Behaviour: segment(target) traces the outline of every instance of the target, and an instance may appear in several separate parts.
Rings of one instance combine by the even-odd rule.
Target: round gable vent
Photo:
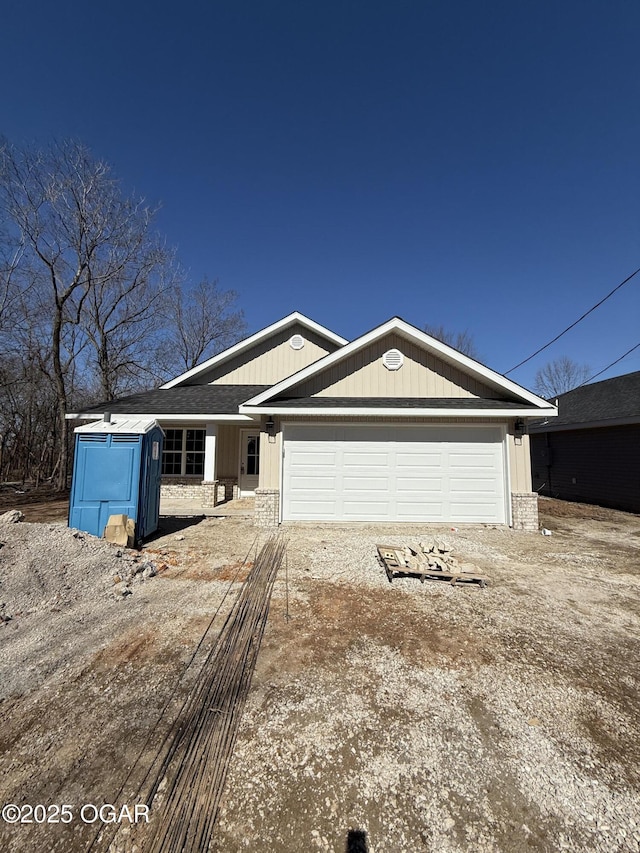
[[[403,355],[398,349],[390,349],[382,355],[382,360],[385,367],[390,370],[398,370],[403,364]]]
[[[303,348],[305,343],[304,339],[301,334],[297,334],[292,336],[289,342],[292,349],[299,350]]]

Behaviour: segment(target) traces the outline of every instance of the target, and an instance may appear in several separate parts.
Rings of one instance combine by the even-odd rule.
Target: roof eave
[[[153,418],[159,421],[172,422],[203,422],[240,423],[251,422],[256,420],[249,415],[244,413],[232,414],[219,414],[213,413],[187,414],[165,413],[154,414],[133,412],[113,412],[113,418],[120,416],[130,418],[149,419]],[[64,417],[68,420],[102,420],[104,414],[92,412],[80,412],[78,413],[67,413]]]
[[[413,418],[417,417],[512,418],[521,417],[538,418],[542,415],[553,418],[558,412],[552,411],[542,411],[536,408],[524,407],[500,409],[472,408],[451,409],[439,408],[410,408],[332,407],[322,408],[310,407],[306,408],[298,407],[268,406],[268,404],[257,406],[247,404],[240,407],[240,412],[246,414],[259,414],[299,416],[369,416],[402,417]]]

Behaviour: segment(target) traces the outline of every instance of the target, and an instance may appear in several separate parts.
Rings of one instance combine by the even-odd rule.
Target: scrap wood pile
[[[420,542],[416,548],[405,546],[398,547],[394,546],[378,545],[377,549],[380,561],[386,572],[389,582],[392,582],[394,576],[417,575],[422,583],[425,579],[448,580],[452,585],[460,581],[477,583],[482,587],[487,585],[489,579],[473,572],[464,571],[453,554],[453,549],[449,543],[439,538],[425,542]]]

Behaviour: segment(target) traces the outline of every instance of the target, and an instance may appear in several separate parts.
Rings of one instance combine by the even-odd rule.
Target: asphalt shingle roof
[[[157,389],[128,396],[81,409],[86,414],[110,412],[117,414],[147,414],[152,415],[173,414],[177,415],[238,414],[238,408],[244,402],[271,387],[262,385],[189,385],[179,386],[169,389]]]
[[[429,408],[452,409],[467,409],[471,410],[484,409],[522,408],[522,403],[500,399],[460,398],[366,398],[361,397],[355,398],[308,397],[304,398],[275,398],[260,405],[266,409],[270,406],[274,408],[284,407],[293,409],[300,408],[394,408],[417,409]]]

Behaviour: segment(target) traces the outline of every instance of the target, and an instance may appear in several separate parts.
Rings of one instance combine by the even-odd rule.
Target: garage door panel
[[[403,501],[398,501],[397,506],[397,516],[396,520],[404,522],[420,522],[425,520],[426,515],[430,521],[436,522],[445,521],[445,514],[443,508],[442,503],[437,501],[431,502],[423,502],[419,504],[412,502],[407,503]]]
[[[310,466],[323,466],[323,467],[335,465],[337,460],[337,455],[335,451],[310,449],[306,450],[303,448],[291,448],[289,452],[291,459],[291,465],[301,464],[305,467]]]
[[[376,452],[368,448],[364,447],[359,451],[350,448],[343,451],[343,465],[345,469],[352,467],[382,467],[387,468],[390,463],[390,455],[388,451],[380,451]]]
[[[506,522],[505,493],[504,448],[501,428],[495,427],[383,427],[352,425],[328,427],[296,425],[285,429],[285,449],[283,483],[283,518],[317,520]]]
[[[417,467],[422,468],[439,468],[442,466],[444,454],[441,452],[423,450],[418,448],[412,453],[408,453],[404,451],[396,453],[396,465],[400,468],[407,468],[412,469]]]
[[[488,494],[495,493],[499,485],[499,481],[495,477],[477,474],[475,475],[471,474],[463,478],[449,477],[449,491],[451,494],[462,493],[470,493],[477,494],[479,491]]]
[[[407,477],[396,477],[396,492],[399,494],[411,493],[420,494],[428,494],[433,493],[442,494],[443,490],[443,482],[442,478]]]
[[[359,493],[366,499],[367,493],[374,491],[388,491],[389,487],[389,477],[343,476],[343,494],[348,495],[348,494]]]
[[[338,482],[335,475],[325,476],[321,475],[310,477],[307,475],[302,476],[292,475],[291,480],[291,488],[297,493],[302,493],[306,491],[314,492],[323,491],[336,491],[338,486]]]
[[[497,502],[488,502],[480,506],[475,502],[466,502],[458,500],[452,500],[450,503],[450,512],[456,516],[457,520],[462,521],[482,521],[488,523],[494,521],[499,508]]]

